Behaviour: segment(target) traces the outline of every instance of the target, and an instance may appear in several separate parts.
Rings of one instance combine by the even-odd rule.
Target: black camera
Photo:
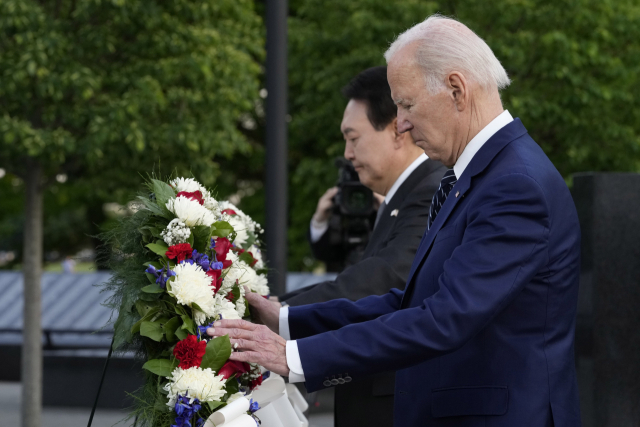
[[[329,222],[329,229],[331,245],[339,246],[343,255],[343,268],[358,262],[361,258],[370,236],[375,218],[374,201],[373,192],[360,182],[358,175],[350,161],[343,158],[337,158],[334,163],[339,170],[339,177],[337,183],[338,191],[334,199],[333,214]]]

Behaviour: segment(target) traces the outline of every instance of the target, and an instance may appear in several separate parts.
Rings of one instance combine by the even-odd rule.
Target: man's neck
[[[398,166],[394,168],[394,173],[389,175],[389,177],[386,182],[384,192],[377,192],[386,197],[391,189],[399,178],[405,171],[410,166],[423,154],[423,150],[416,151],[412,150],[411,154],[406,156],[403,161]]]

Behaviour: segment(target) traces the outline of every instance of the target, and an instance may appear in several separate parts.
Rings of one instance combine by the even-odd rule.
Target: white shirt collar
[[[507,110],[505,110],[481,130],[467,145],[458,159],[453,168],[456,178],[458,180],[474,156],[487,141],[489,139],[502,128],[513,121],[513,118]]]
[[[385,197],[385,203],[388,205],[395,193],[398,189],[411,174],[415,169],[428,159],[426,154],[422,153],[419,157],[414,160],[402,173],[397,179],[392,186]]]

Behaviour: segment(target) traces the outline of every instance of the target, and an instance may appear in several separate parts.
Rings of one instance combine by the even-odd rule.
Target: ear
[[[396,116],[389,125],[390,130],[393,134],[393,138],[394,148],[397,149],[401,148],[406,142],[407,136],[411,134],[407,133],[409,132],[401,133],[398,130],[398,121]]]
[[[457,111],[461,112],[465,110],[469,102],[469,83],[463,74],[457,71],[453,71],[446,77],[445,82],[452,101],[456,107]]]

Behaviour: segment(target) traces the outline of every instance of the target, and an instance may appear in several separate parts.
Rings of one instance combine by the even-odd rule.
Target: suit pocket
[[[437,418],[459,416],[505,415],[508,409],[508,386],[470,386],[468,387],[455,387],[436,389],[432,390],[432,417]]]

